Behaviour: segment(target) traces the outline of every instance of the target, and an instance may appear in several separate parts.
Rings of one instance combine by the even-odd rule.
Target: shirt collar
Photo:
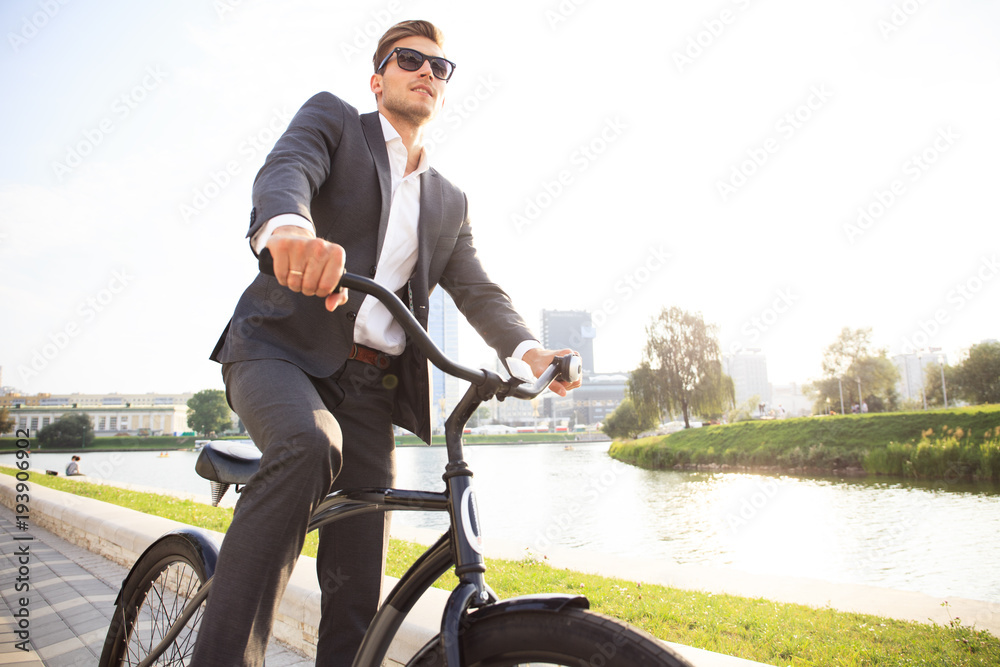
[[[390,146],[393,142],[397,142],[402,155],[406,156],[406,149],[399,134],[389,121],[379,111],[378,115],[381,125],[387,149],[392,150]],[[413,177],[418,176],[429,168],[428,151],[425,146],[422,150],[420,160],[417,168],[409,176]]]

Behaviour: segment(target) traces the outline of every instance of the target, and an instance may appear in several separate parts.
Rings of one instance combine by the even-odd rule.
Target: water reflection
[[[648,471],[615,462],[606,455],[607,443],[585,443],[565,451],[562,445],[467,446],[465,456],[473,469],[486,538],[516,542],[537,553],[555,547],[731,567],[746,571],[808,577],[921,591],[933,595],[1000,601],[1000,487],[986,484],[898,481],[865,478],[835,479],[724,473]],[[162,459],[154,451],[85,455],[84,472],[114,480],[207,496],[207,483],[194,475],[194,453],[174,452]],[[446,458],[444,448],[408,447],[397,450],[398,487],[443,490],[441,478]],[[443,530],[447,523],[441,514],[397,513],[395,523]],[[63,471],[69,455],[35,453],[31,458],[32,467]],[[13,456],[0,454],[0,463],[11,465]]]

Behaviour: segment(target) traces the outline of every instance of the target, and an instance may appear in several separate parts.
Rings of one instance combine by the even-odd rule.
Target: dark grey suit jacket
[[[345,247],[347,272],[374,277],[386,231],[391,193],[391,174],[385,142],[377,112],[363,114],[330,93],[318,93],[302,106],[274,147],[255,179],[249,236],[253,236],[272,216],[293,212],[313,221],[318,236]],[[535,338],[513,307],[507,294],[490,279],[476,255],[464,193],[431,168],[422,175],[417,261],[411,281],[414,315],[427,328],[428,296],[439,282],[475,329],[503,360],[522,341]],[[259,359],[284,359],[315,377],[328,377],[345,362],[354,339],[354,321],[365,295],[351,291],[348,303],[329,314],[320,298],[304,296],[281,286],[274,278],[260,273],[240,298],[234,314],[210,358],[221,363]],[[408,345],[400,363],[400,384],[392,421],[431,442],[428,361],[415,347]]]

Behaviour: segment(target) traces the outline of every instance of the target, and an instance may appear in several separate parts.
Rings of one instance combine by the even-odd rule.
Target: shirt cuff
[[[251,238],[251,244],[254,250],[258,255],[262,251],[273,232],[277,227],[290,225],[305,229],[315,235],[315,227],[309,220],[300,215],[291,213],[274,216]]]
[[[526,340],[519,344],[515,349],[511,356],[517,359],[523,360],[523,357],[529,350],[542,347],[542,344],[536,340]]]

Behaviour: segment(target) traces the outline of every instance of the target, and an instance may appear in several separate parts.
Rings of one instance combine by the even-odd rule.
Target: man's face
[[[429,61],[425,60],[419,70],[410,72],[399,68],[395,54],[387,63],[381,74],[374,74],[371,81],[372,92],[379,96],[378,101],[379,110],[388,117],[395,117],[408,123],[420,126],[432,120],[442,107],[444,101],[446,82],[432,75]],[[413,49],[427,56],[444,56],[443,50],[433,41],[421,36],[410,36],[395,42],[393,48],[401,47]]]

